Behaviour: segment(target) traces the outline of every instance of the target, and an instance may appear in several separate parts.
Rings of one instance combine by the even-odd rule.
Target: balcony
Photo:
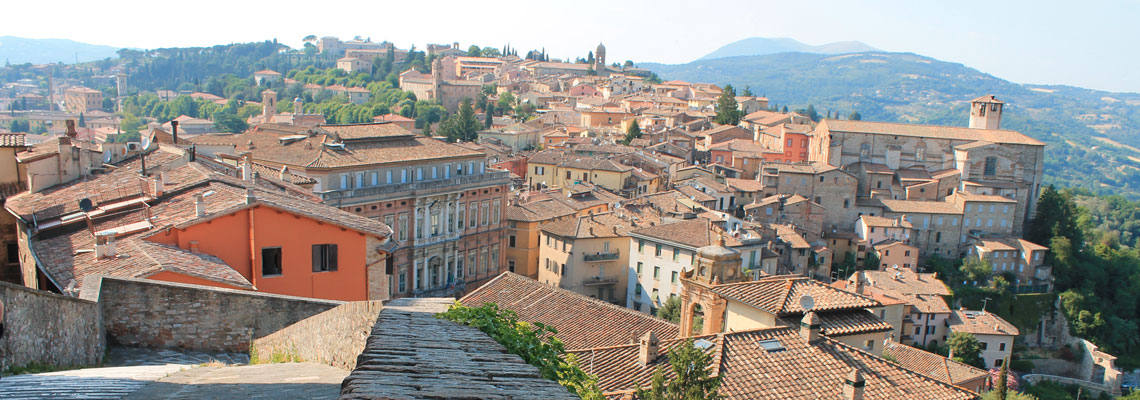
[[[620,253],[616,251],[611,252],[596,252],[593,254],[584,254],[583,257],[585,262],[600,262],[611,261],[616,260],[620,258]]]
[[[616,284],[618,280],[616,277],[608,277],[594,276],[584,279],[582,283],[585,286],[591,286],[612,285]]]
[[[454,231],[446,234],[437,235],[433,235],[425,238],[416,238],[413,243],[417,247],[421,246],[425,246],[448,241],[457,240],[462,234],[458,231]]]
[[[315,193],[326,203],[334,205],[348,205],[425,195],[441,192],[451,192],[464,190],[473,185],[484,186],[498,184],[507,184],[509,180],[509,172],[490,170],[483,174],[459,176],[447,179],[415,182],[386,184],[374,186],[339,190],[329,190]]]

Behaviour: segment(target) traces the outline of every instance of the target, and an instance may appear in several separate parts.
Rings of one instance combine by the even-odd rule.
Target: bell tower
[[[992,95],[988,95],[977,98],[971,101],[969,127],[973,129],[1000,129],[1000,124],[1004,103]]]
[[[276,113],[277,107],[276,103],[277,99],[276,92],[272,90],[268,89],[262,92],[263,120],[266,123],[271,122],[270,117]]]
[[[713,287],[723,284],[741,282],[746,279],[741,270],[741,256],[739,251],[725,247],[724,237],[721,235],[717,243],[699,248],[695,256],[696,262],[692,270],[683,273],[681,298],[682,302],[680,325],[682,336],[719,333],[724,330],[724,314],[728,303],[724,298],[712,291]]]
[[[595,55],[595,63],[593,67],[596,73],[600,75],[605,75],[606,70],[605,53],[606,50],[603,44],[599,43],[598,47],[596,48]]]

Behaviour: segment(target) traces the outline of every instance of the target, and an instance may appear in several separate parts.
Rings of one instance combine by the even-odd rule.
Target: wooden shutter
[[[312,245],[312,272],[320,272],[323,259],[322,254],[322,245]]]

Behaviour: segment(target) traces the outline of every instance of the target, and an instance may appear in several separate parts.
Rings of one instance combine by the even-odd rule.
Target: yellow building
[[[85,87],[73,87],[65,90],[65,103],[67,110],[72,113],[89,113],[89,112],[102,109],[102,92]]]
[[[639,223],[633,219],[633,210],[623,209],[621,213],[611,212],[577,217],[548,224],[541,228],[538,281],[612,303],[624,305],[627,290],[630,238],[628,231]],[[645,224],[650,216],[643,215],[638,218]]]
[[[635,185],[632,179],[634,169],[610,159],[600,159],[574,155],[556,151],[545,151],[534,155],[528,162],[527,184],[533,187],[565,187],[580,183],[590,183],[615,192],[620,192]]]

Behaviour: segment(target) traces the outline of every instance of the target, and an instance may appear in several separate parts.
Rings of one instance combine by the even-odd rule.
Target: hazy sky
[[[1140,0],[1043,1],[937,1],[931,0],[743,1],[502,1],[475,2],[419,1],[309,1],[305,2],[232,0],[160,1],[78,1],[2,0],[0,35],[40,38],[65,38],[95,44],[142,48],[198,46],[273,39],[298,48],[304,35],[351,37],[358,35],[377,41],[391,40],[401,47],[459,41],[464,49],[471,44],[499,47],[508,42],[521,51],[543,47],[554,58],[583,57],[600,42],[605,42],[609,61],[685,63],[730,42],[749,37],[788,37],[811,44],[857,39],[885,51],[911,52],[966,65],[1018,83],[1066,84],[1104,90],[1140,92]]]

